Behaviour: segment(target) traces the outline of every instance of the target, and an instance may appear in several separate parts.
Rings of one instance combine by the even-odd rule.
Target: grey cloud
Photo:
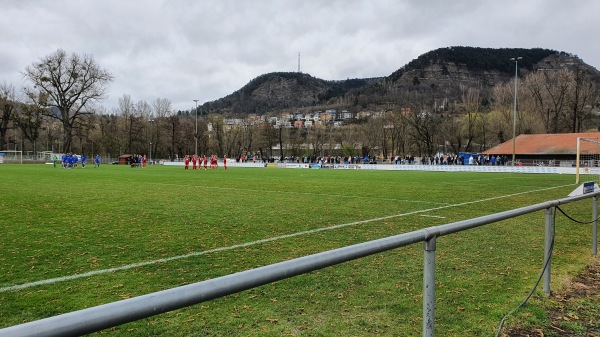
[[[116,106],[119,97],[128,93],[135,101],[144,100],[149,102],[159,97],[171,99],[175,110],[190,108],[193,98],[203,102],[220,98],[238,89],[256,76],[273,71],[295,71],[297,67],[297,53],[301,53],[301,71],[326,79],[386,76],[421,54],[433,49],[456,45],[483,47],[540,47],[561,50],[574,53],[593,66],[600,67],[600,47],[595,43],[596,13],[600,13],[600,1],[584,0],[573,3],[556,0],[519,1],[463,0],[454,1],[382,0],[288,1],[284,0],[242,1],[235,0],[167,1],[160,0],[128,1],[113,0],[97,1],[86,0],[22,1],[0,0],[3,9],[0,15],[0,50],[0,82],[7,81],[18,87],[22,81],[20,73],[28,65],[61,47],[68,52],[92,54],[99,64],[113,73],[115,80],[110,89],[110,97],[104,103],[108,110]]]

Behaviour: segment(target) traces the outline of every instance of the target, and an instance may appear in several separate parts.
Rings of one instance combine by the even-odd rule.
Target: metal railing
[[[79,336],[207,301],[233,294],[277,281],[342,263],[424,241],[423,314],[423,336],[434,337],[435,291],[435,270],[436,238],[443,236],[539,211],[545,210],[545,244],[543,286],[545,294],[550,294],[551,266],[551,253],[554,230],[554,210],[560,205],[592,197],[592,254],[597,256],[597,209],[600,190],[592,193],[555,200],[475,218],[423,229],[324,252],[220,277],[196,283],[102,305],[10,327],[0,330],[0,337],[17,337],[34,336],[39,337],[62,336]]]

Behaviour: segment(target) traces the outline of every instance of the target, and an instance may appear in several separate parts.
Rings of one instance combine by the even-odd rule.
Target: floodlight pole
[[[198,117],[197,104],[199,100],[197,99],[192,100],[194,101],[196,105],[195,112],[195,135],[194,133],[195,141],[195,154],[197,157],[198,153]]]
[[[516,165],[515,164],[516,141],[516,125],[517,120],[516,118],[517,108],[517,104],[518,72],[518,60],[522,60],[522,57],[519,57],[515,58],[511,58],[510,60],[515,62],[515,86],[514,101],[513,124],[513,128],[512,151],[512,166]]]
[[[152,132],[152,126],[150,129],[150,139],[149,146],[150,144],[149,155],[149,159],[150,165],[152,162],[152,139],[153,141]],[[150,119],[149,122],[151,126],[155,121],[154,119]]]

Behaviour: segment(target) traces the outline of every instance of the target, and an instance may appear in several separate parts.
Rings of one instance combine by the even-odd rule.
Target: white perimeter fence
[[[271,163],[253,162],[239,163],[233,160],[227,162],[227,167],[267,168],[313,169],[333,169],[356,170],[375,170],[398,171],[426,171],[449,172],[479,172],[502,173],[534,173],[557,174],[576,174],[575,167],[532,166],[511,166],[489,165],[437,165],[403,164],[337,164],[293,163]],[[596,174],[600,173],[600,168],[591,168],[583,167],[579,169],[581,174]],[[184,162],[172,162],[166,161],[161,164],[168,166],[184,166]],[[223,163],[219,160],[219,169],[223,168]],[[188,169],[193,169],[191,164]]]

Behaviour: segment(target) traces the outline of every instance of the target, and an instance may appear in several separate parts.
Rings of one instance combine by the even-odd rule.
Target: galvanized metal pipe
[[[594,196],[592,199],[592,221],[593,219],[592,226],[592,254],[593,256],[597,256],[598,246],[598,196]]]
[[[422,336],[427,337],[434,337],[435,305],[435,268],[436,246],[436,237],[434,236],[424,242],[424,266],[423,289],[423,329]]]
[[[551,291],[551,256],[553,248],[554,242],[554,233],[555,235],[554,220],[553,213],[554,207],[550,207],[545,210],[545,233],[544,256],[544,267],[545,267],[543,275],[543,287],[545,294],[550,295]]]

